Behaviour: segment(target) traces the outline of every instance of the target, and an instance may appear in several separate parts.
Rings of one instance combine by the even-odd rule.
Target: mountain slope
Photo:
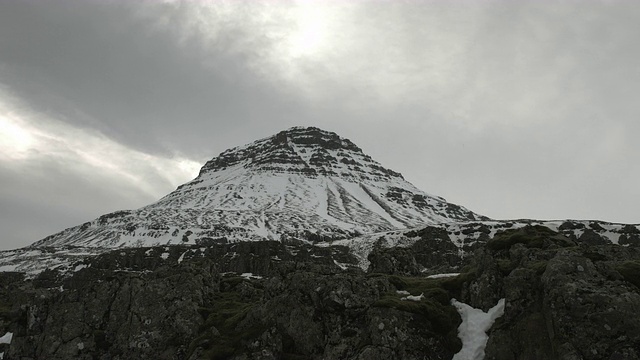
[[[268,239],[285,240],[290,238],[312,240],[348,238],[355,235],[449,222],[484,220],[488,219],[464,208],[447,202],[443,198],[427,194],[406,181],[401,174],[383,167],[350,141],[333,133],[314,128],[295,127],[244,146],[227,150],[205,164],[195,179],[181,186],[155,203],[134,211],[121,211],[102,216],[95,220],[50,236],[38,242],[33,246],[91,246],[100,247],[145,246],[161,244],[190,243],[201,241],[255,240]]]

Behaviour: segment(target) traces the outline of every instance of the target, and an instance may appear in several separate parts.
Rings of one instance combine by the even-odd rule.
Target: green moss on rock
[[[537,275],[540,275],[544,273],[546,269],[548,262],[549,261],[542,260],[540,261],[533,261],[526,264],[526,267],[530,269],[534,270]]]
[[[615,266],[616,270],[622,275],[625,280],[631,283],[640,288],[640,260],[630,260],[632,261],[627,261],[619,263]]]
[[[553,245],[560,247],[570,247],[576,244],[568,238],[546,227],[537,225],[533,226],[529,225],[519,229],[509,230],[496,234],[492,239],[487,242],[487,247],[492,250],[505,250],[516,244],[522,244],[529,248],[547,248]]]
[[[517,267],[517,263],[512,261],[509,259],[497,259],[496,262],[497,267],[500,272],[505,276],[506,276]]]
[[[2,303],[0,303],[0,318],[4,319],[8,319],[10,317],[11,309],[9,306]]]
[[[390,308],[415,314],[426,319],[430,331],[442,337],[451,351],[458,351],[461,345],[457,336],[457,328],[461,321],[460,317],[455,308],[450,304],[451,298],[458,296],[463,284],[475,277],[475,272],[470,271],[454,277],[440,278],[389,276],[389,282],[399,290],[406,291],[415,296],[424,295],[423,299],[419,301],[402,300],[405,295],[394,293],[385,294],[372,305],[376,307]]]
[[[204,357],[211,360],[226,359],[234,355],[237,349],[241,348],[241,343],[259,336],[263,331],[262,327],[256,326],[245,328],[240,327],[242,322],[255,305],[249,300],[243,299],[235,287],[248,279],[235,276],[223,278],[220,283],[223,291],[214,295],[212,303],[208,306],[199,308],[199,312],[206,320],[199,330],[200,335],[191,342],[188,353],[192,353],[198,348],[204,349]]]

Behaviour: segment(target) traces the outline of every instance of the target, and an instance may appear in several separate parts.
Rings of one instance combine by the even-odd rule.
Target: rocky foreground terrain
[[[22,273],[0,272],[0,335],[10,331],[14,336],[10,344],[0,344],[4,359],[451,359],[462,347],[456,331],[462,319],[451,303],[452,297],[485,311],[505,297],[505,311],[490,330],[485,359],[640,359],[640,247],[609,244],[591,244],[535,224],[516,229],[505,229],[475,248],[471,257],[448,251],[448,256],[434,256],[433,244],[442,240],[442,229],[428,226],[411,234],[416,241],[404,248],[375,246],[368,255],[369,265],[365,271],[347,246],[327,246],[269,241],[226,244],[182,245],[119,249],[83,259],[67,270],[47,270],[27,280]],[[454,277],[429,278],[433,273],[460,273]],[[402,300],[408,295],[425,295],[421,301]]]

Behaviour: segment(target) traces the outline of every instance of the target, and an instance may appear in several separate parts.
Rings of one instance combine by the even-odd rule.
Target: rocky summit
[[[138,210],[115,212],[41,240],[28,248],[0,252],[0,360],[88,359],[113,360],[138,359],[222,359],[245,360],[306,359],[549,360],[640,360],[640,225],[587,220],[492,220],[418,190],[398,173],[382,167],[348,139],[314,128],[292,128],[277,135],[226,151],[204,165],[198,177],[155,203]]]

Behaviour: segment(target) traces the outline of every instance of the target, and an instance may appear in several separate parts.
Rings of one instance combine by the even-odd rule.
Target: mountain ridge
[[[461,206],[449,203],[443,198],[423,192],[404,179],[400,173],[387,169],[367,155],[351,141],[336,134],[313,127],[294,127],[268,137],[224,151],[204,164],[196,178],[182,185],[156,202],[140,209],[115,212],[47,237],[37,242],[32,246],[95,246],[102,247],[143,246],[184,243],[193,243],[203,239],[222,239],[232,241],[269,239],[274,240],[294,239],[311,241],[346,238],[363,234],[456,221],[490,220]]]

